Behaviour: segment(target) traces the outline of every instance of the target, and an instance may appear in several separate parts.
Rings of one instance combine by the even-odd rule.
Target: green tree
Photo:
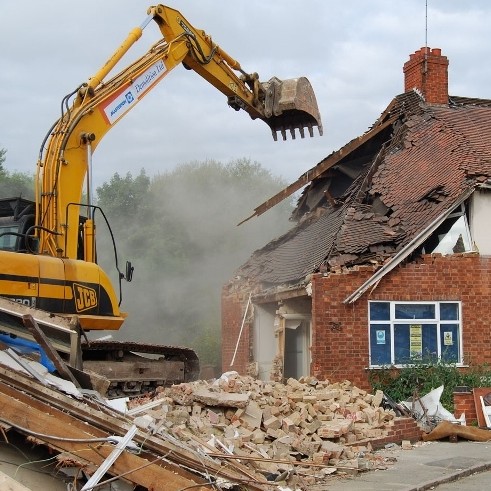
[[[109,215],[115,217],[116,219],[124,217],[126,219],[131,216],[136,216],[148,190],[150,183],[150,179],[146,174],[143,168],[137,177],[133,178],[129,171],[124,178],[117,173],[114,174],[109,183],[105,183],[96,189],[98,199],[98,203],[105,211]]]
[[[4,177],[3,176],[5,173],[4,166],[3,168],[6,158],[6,149],[0,149],[0,177]]]
[[[9,172],[6,168],[6,149],[0,149],[0,198],[21,196],[28,199],[34,199],[34,180],[33,176],[26,173],[16,172],[18,171]]]
[[[98,188],[99,203],[107,203],[114,214],[115,232],[122,256],[133,260],[135,268],[133,284],[126,286],[122,307],[130,313],[119,337],[162,344],[176,344],[195,347],[203,363],[219,364],[220,350],[220,306],[221,288],[233,275],[234,271],[257,249],[287,230],[292,207],[289,201],[280,204],[262,216],[237,227],[238,223],[251,214],[253,209],[285,186],[285,182],[273,176],[259,164],[244,158],[225,164],[214,161],[194,162],[178,166],[172,171],[153,177],[145,193],[134,180],[123,184],[120,177],[114,177],[109,184]],[[126,207],[124,193],[139,196],[138,203]]]

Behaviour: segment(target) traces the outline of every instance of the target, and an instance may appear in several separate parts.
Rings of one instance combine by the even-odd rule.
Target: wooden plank
[[[31,491],[31,489],[25,486],[4,473],[0,471],[0,489],[3,491]]]
[[[30,314],[22,315],[23,322],[33,336],[36,341],[44,350],[55,366],[58,372],[62,377],[71,381],[76,387],[80,388],[80,384],[67,367],[61,357],[53,347],[48,339],[39,327],[37,323]]]
[[[2,330],[28,340],[34,340],[33,336],[25,327],[22,320],[22,315],[32,315],[43,331],[50,339],[52,343],[58,351],[71,354],[74,336],[78,337],[78,332],[74,330],[74,326],[70,319],[26,306],[8,299],[0,297],[0,311],[3,315],[2,324]]]
[[[0,366],[0,420],[2,416],[2,404],[6,397],[18,399],[40,412],[69,414],[77,423],[82,431],[90,427],[90,434],[96,436],[119,435],[124,434],[131,426],[125,417],[108,407],[94,404],[90,401],[80,402],[48,387],[44,387],[33,380],[24,375]],[[143,451],[140,457],[152,460],[157,456],[167,455],[173,466],[169,468],[175,473],[192,480],[195,475],[183,469],[193,468],[205,471],[211,475],[219,476],[234,482],[240,482],[244,477],[244,473],[239,469],[223,465],[214,459],[198,455],[182,446],[178,446],[162,437],[145,434],[136,434],[133,440],[152,454],[148,455]],[[248,490],[263,490],[264,486],[259,482],[255,483],[251,480],[248,484]],[[64,451],[64,449],[55,448],[59,451]],[[261,474],[258,478],[264,478]],[[54,442],[49,445],[53,447]]]
[[[476,412],[478,422],[478,426],[482,428],[486,428],[487,426],[483,411],[481,404],[480,397],[483,397],[490,393],[491,393],[491,387],[480,387],[478,388],[473,388],[472,390],[473,396]]]
[[[109,443],[94,443],[74,441],[78,439],[103,438],[110,436],[106,433],[79,419],[75,418],[70,414],[55,409],[21,392],[11,388],[0,382],[0,417],[23,433],[22,427],[28,436],[30,431],[35,433],[34,437],[38,440],[46,442],[52,448],[60,452],[68,452],[88,463],[92,463],[98,467],[110,455],[115,447]],[[125,479],[155,491],[176,491],[191,486],[199,491],[209,491],[209,487],[198,485],[206,482],[196,476],[191,479],[192,473],[187,473],[188,477],[182,477],[183,471],[177,465],[162,461],[153,464],[143,457],[124,451],[111,469],[110,474],[116,476],[125,473]]]

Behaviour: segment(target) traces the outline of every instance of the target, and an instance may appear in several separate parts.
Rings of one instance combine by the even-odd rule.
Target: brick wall
[[[491,258],[472,255],[424,256],[422,262],[407,264],[395,269],[383,278],[374,290],[364,295],[353,304],[346,305],[342,301],[373,273],[365,268],[351,273],[326,276],[319,274],[313,277],[312,318],[312,374],[333,381],[348,379],[361,388],[370,390],[367,368],[369,364],[368,317],[368,300],[418,301],[453,300],[462,302],[463,349],[465,362],[471,361],[476,364],[491,363],[491,351],[488,347],[491,336],[491,325],[488,318],[491,307]]]
[[[222,322],[222,372],[234,370],[242,374],[246,374],[247,365],[250,360],[250,348],[252,328],[250,321],[246,318],[239,341],[239,336],[249,295],[249,291],[233,289],[224,288],[222,294],[221,312]],[[238,342],[238,347],[234,362],[232,366],[230,365]]]
[[[466,425],[471,425],[477,423],[477,415],[473,392],[469,390],[469,392],[453,392],[454,416],[455,418],[459,418],[461,414],[465,412],[466,420]]]
[[[413,442],[413,443],[421,440],[421,436],[423,432],[422,428],[417,423],[413,418],[405,417],[401,417],[394,420],[394,424],[389,433],[386,437],[370,441],[372,448],[377,449],[384,448],[385,445],[389,443],[396,443],[400,444],[404,439]]]
[[[349,380],[355,385],[361,388],[369,389],[366,368],[369,362],[368,357],[368,322],[366,302],[363,298],[356,303],[351,305],[342,304],[344,299],[373,274],[374,270],[370,268],[362,268],[356,272],[348,274],[315,275],[312,280],[313,285],[312,304],[312,334],[311,363],[312,375],[322,379],[328,379],[332,382],[345,380]]]

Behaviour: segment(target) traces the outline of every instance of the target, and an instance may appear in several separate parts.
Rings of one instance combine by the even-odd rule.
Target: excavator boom
[[[305,77],[284,80],[274,77],[266,82],[260,82],[257,73],[248,74],[242,68],[239,62],[212,41],[211,37],[201,30],[194,28],[178,11],[166,6],[159,5],[148,10],[153,15],[165,39],[177,39],[181,36],[185,36],[190,50],[182,62],[194,70],[227,96],[229,105],[237,110],[242,109],[248,112],[253,119],[262,119],[271,128],[274,139],[277,140],[277,132],[281,133],[284,140],[288,130],[295,139],[295,130],[298,129],[303,139],[305,127],[309,129],[309,135],[313,137],[313,127],[317,126],[322,136],[323,130],[315,95],[309,82]],[[241,74],[236,76],[235,71]]]

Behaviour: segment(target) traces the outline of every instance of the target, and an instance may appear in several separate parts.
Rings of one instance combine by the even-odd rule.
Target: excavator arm
[[[36,230],[39,236],[39,253],[55,256],[95,262],[95,244],[92,211],[91,161],[93,153],[105,134],[175,67],[180,64],[195,71],[225,95],[230,106],[237,110],[243,109],[254,119],[261,119],[269,125],[276,140],[278,130],[285,140],[288,130],[294,139],[297,128],[302,136],[306,127],[312,137],[316,125],[322,135],[322,125],[314,94],[309,82],[305,77],[282,81],[274,77],[267,82],[260,82],[257,73],[247,74],[239,63],[213,42],[210,36],[192,26],[178,11],[163,5],[149,7],[147,18],[141,26],[133,29],[122,44],[95,74],[75,91],[64,98],[62,115],[49,132],[41,148],[37,169],[37,205]],[[105,79],[121,59],[141,36],[144,29],[152,20],[156,22],[163,36],[140,58],[108,80]],[[80,223],[80,204],[85,180],[87,184],[87,219]],[[80,233],[84,238],[84,251],[80,251]]]
[[[297,129],[303,138],[306,127],[312,137],[314,125],[322,135],[322,127],[313,91],[307,79],[303,78],[282,81],[274,77],[263,83],[255,73],[249,74],[203,31],[195,29],[179,12],[158,4],[148,10],[148,17],[141,26],[133,29],[121,45],[108,60],[91,78],[63,99],[61,116],[51,128],[41,146],[37,167],[36,203],[18,198],[0,198],[0,332],[34,342],[38,338],[29,332],[38,325],[58,352],[74,367],[98,374],[108,381],[108,396],[135,395],[163,385],[193,380],[199,376],[199,361],[195,352],[188,348],[100,340],[81,343],[82,331],[119,329],[126,316],[121,310],[113,286],[108,276],[96,262],[94,214],[97,208],[92,202],[92,155],[106,133],[176,66],[181,64],[196,72],[225,95],[231,108],[244,110],[254,119],[261,119],[270,127],[275,138],[279,131],[285,140],[288,131],[294,137]],[[140,37],[145,26],[155,21],[163,35],[144,55],[115,75],[110,75],[117,64]],[[132,271],[130,266],[125,274],[128,281]]]

